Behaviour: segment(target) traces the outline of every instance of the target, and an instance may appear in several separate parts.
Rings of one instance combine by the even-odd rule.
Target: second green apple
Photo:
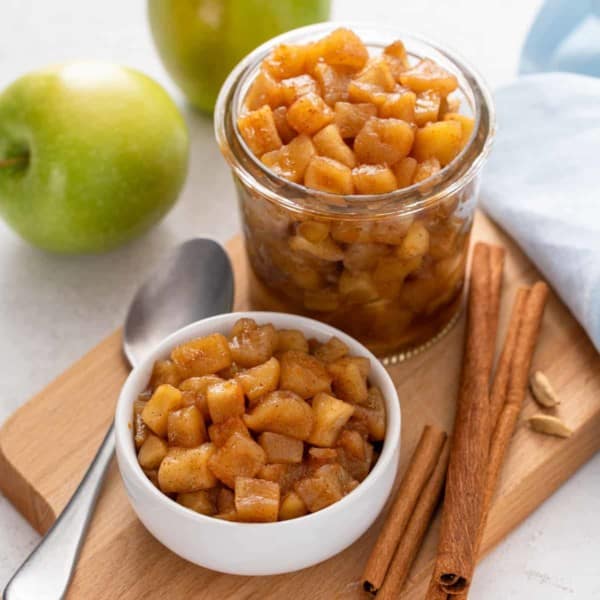
[[[329,15],[330,0],[148,0],[148,12],[153,36],[164,64],[170,74],[192,104],[203,111],[211,112],[220,88],[231,69],[248,53],[263,42],[288,30],[327,19]]]

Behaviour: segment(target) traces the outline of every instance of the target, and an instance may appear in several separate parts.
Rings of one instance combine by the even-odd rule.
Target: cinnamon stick
[[[397,546],[422,491],[438,462],[446,437],[446,433],[436,427],[428,425],[424,430],[405,474],[401,482],[394,502],[375,545],[368,560],[361,579],[363,587],[367,592],[376,593],[381,587]]]
[[[491,354],[490,360],[492,365],[495,351],[497,333],[499,317],[502,282],[503,277],[505,254],[505,249],[498,246],[490,246],[490,254],[489,258],[490,266],[490,294],[489,317],[489,350]]]
[[[447,470],[450,444],[446,441],[435,470],[421,493],[414,511],[409,521],[404,534],[399,544],[389,568],[382,587],[377,594],[377,600],[395,600],[399,596],[428,529],[442,493]]]
[[[504,382],[505,375],[498,370],[494,379],[493,391],[500,400],[501,411],[495,427],[490,446],[489,464],[484,497],[482,515],[477,541],[477,553],[479,554],[483,535],[507,449],[510,444],[526,393],[531,365],[549,290],[545,283],[537,282],[528,293],[523,287],[518,291],[502,355],[511,354],[506,360],[509,364],[509,383]],[[466,600],[467,592],[456,597],[456,600]],[[513,333],[517,327],[517,335]]]
[[[492,344],[493,324],[498,318],[490,313],[494,305],[498,308],[492,299],[491,266],[490,246],[478,242],[474,248],[467,313],[466,336],[457,410],[446,485],[440,536],[433,577],[441,589],[448,594],[457,594],[468,588],[475,567],[478,530],[481,522],[490,440],[489,409],[489,385],[493,354],[490,350]]]
[[[499,415],[505,401],[514,353],[521,322],[529,292],[528,288],[523,287],[518,289],[515,299],[502,351],[497,365],[490,397],[490,421],[493,427],[497,423]]]

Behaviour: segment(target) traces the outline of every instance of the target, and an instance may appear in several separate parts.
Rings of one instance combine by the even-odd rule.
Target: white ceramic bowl
[[[271,575],[298,570],[325,560],[347,548],[368,529],[382,509],[390,493],[397,472],[399,457],[401,421],[400,405],[393,382],[379,361],[360,343],[335,328],[308,318],[279,313],[249,312],[222,315],[202,320],[185,327],[166,338],[131,372],[123,387],[117,404],[115,422],[116,450],[119,468],[132,507],[146,528],[165,546],[180,556],[203,567],[226,573],[242,575]],[[271,323],[277,328],[299,329],[307,336],[323,341],[334,335],[346,343],[353,355],[367,356],[371,362],[370,381],[381,388],[386,403],[387,429],[382,451],[373,469],[358,487],[338,502],[318,512],[287,521],[257,524],[230,522],[196,513],[174,502],[151,484],[138,464],[132,434],[133,402],[147,385],[154,361],[166,358],[174,346],[194,338],[216,332],[227,334],[236,320],[242,317],[251,317],[260,324]]]

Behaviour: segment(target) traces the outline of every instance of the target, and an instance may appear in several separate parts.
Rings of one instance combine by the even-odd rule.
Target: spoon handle
[[[108,466],[112,458],[115,446],[114,437],[114,424],[112,424],[105,437],[94,459],[72,497],[51,528],[10,580],[3,593],[3,600],[60,600],[65,596],[93,511]]]

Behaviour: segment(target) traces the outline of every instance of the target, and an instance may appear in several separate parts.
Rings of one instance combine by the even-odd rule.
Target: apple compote
[[[217,135],[225,155],[234,169],[252,278],[251,297],[255,308],[296,312],[326,321],[350,333],[379,355],[401,354],[436,337],[453,319],[459,310],[480,169],[491,138],[492,122],[489,100],[477,77],[445,53],[414,39],[396,40],[382,35],[383,42],[366,44],[356,32],[326,24],[290,33],[290,43],[276,43],[251,56],[231,75],[222,92],[216,116]]]
[[[259,325],[253,319],[243,318],[237,321],[227,337],[219,333],[191,340],[173,349],[168,359],[155,362],[147,388],[134,403],[133,434],[138,461],[145,474],[156,487],[184,507],[202,514],[232,521],[267,522],[296,518],[322,509],[342,499],[366,478],[376,461],[386,433],[385,401],[380,389],[369,382],[370,363],[368,358],[350,355],[348,346],[335,336],[324,342],[306,338],[301,330],[276,329],[270,324]]]

